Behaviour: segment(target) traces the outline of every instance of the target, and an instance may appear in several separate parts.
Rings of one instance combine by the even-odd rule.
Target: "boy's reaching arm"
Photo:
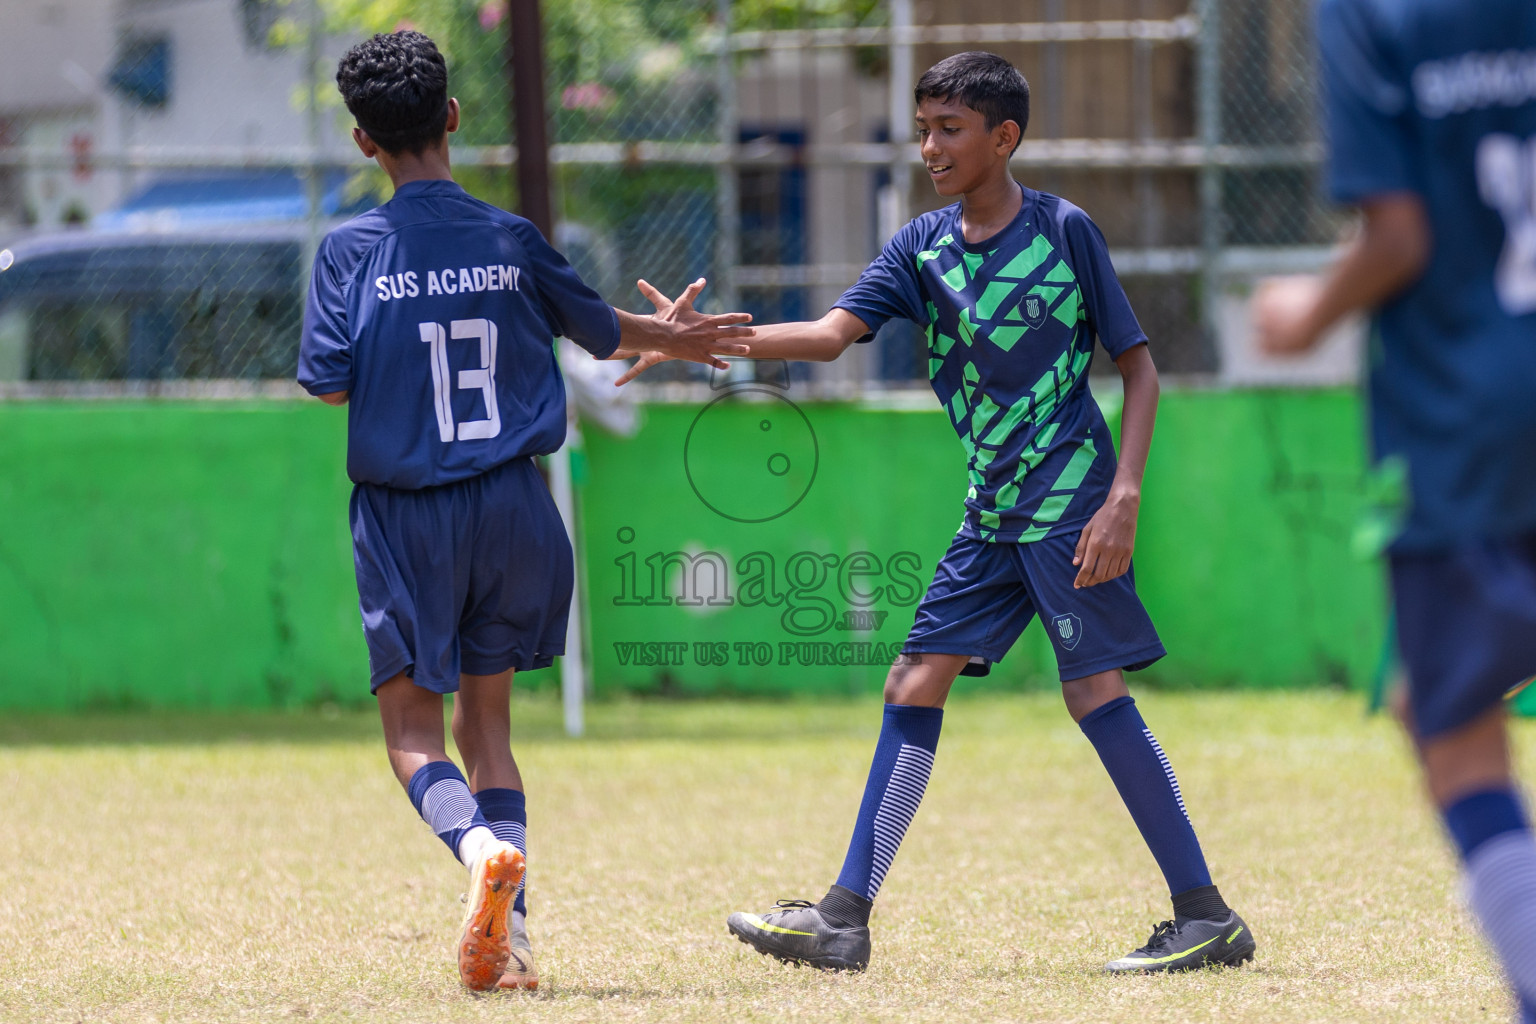
[[[1399,193],[1361,202],[1363,217],[1360,231],[1337,262],[1322,276],[1301,275],[1268,279],[1260,285],[1252,301],[1252,317],[1260,349],[1273,355],[1296,355],[1311,349],[1328,329],[1349,314],[1379,306],[1419,278],[1428,262],[1432,239],[1422,200],[1413,193]]]
[[[751,346],[733,346],[740,351],[725,354],[749,355],[753,358],[816,361],[832,361],[861,337],[869,333],[869,328],[856,316],[844,309],[835,308],[818,321],[787,323],[753,327],[750,331]],[[628,382],[650,367],[676,357],[653,346],[632,346],[624,335],[619,348],[610,358],[625,358],[638,355],[640,360],[615,382],[617,386]],[[693,285],[675,303],[644,280],[637,282],[643,294],[658,307],[657,316],[690,302],[697,293]],[[715,359],[710,365],[724,369],[728,365]],[[621,313],[621,327],[626,315]]]
[[[659,352],[666,358],[697,362],[723,369],[729,366],[718,355],[748,355],[750,347],[727,339],[754,338],[754,329],[744,326],[752,319],[749,313],[732,313],[710,315],[697,312],[692,304],[705,285],[705,279],[700,278],[689,285],[682,295],[674,302],[645,282],[638,282],[642,291],[658,308],[654,314],[646,316],[615,309],[620,328],[619,347],[607,358],[618,358],[643,352]]]
[[[1073,560],[1080,568],[1074,583],[1075,588],[1089,587],[1115,578],[1128,571],[1133,552],[1143,476],[1150,448],[1160,387],[1156,370],[1146,344],[1136,344],[1114,361],[1122,376],[1124,388],[1118,467],[1108,497],[1081,532]]]
[[[835,360],[860,338],[870,333],[868,326],[854,314],[842,308],[834,308],[818,321],[782,323],[755,328],[752,358],[829,362]]]

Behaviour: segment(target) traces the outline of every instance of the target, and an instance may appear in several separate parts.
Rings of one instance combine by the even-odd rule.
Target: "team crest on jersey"
[[[1057,635],[1057,639],[1061,647],[1069,651],[1074,650],[1081,638],[1082,632],[1081,620],[1074,614],[1068,613],[1056,616],[1052,621]]]
[[[1019,316],[1032,328],[1038,329],[1044,323],[1048,313],[1048,303],[1046,297],[1037,293],[1030,293],[1021,302],[1019,308]]]

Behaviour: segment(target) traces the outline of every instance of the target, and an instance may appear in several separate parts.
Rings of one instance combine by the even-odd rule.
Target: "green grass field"
[[[1449,850],[1423,803],[1402,739],[1388,719],[1364,720],[1358,697],[1324,694],[1145,694],[1140,704],[1172,759],[1219,885],[1257,932],[1259,959],[1246,969],[1165,977],[1105,977],[1101,963],[1140,943],[1169,909],[1159,874],[1091,749],[1054,698],[990,696],[952,701],[930,791],[876,905],[873,966],[864,976],[831,976],[765,961],[726,934],[725,915],[788,897],[817,897],[837,873],[879,723],[878,703],[606,703],[591,707],[588,739],[563,739],[554,698],[518,699],[514,744],[530,788],[530,928],[545,981],[539,993],[473,996],[460,989],[451,956],[465,874],[419,820],[388,772],[372,715],[9,717],[0,720],[0,1017],[9,1021],[719,1021],[1003,1020],[1069,1022],[1508,1021],[1511,1011],[1495,967],[1460,905]]]

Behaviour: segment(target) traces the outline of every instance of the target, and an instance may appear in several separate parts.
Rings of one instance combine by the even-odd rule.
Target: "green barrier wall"
[[[724,396],[702,413],[694,407],[652,407],[637,439],[591,438],[583,508],[591,639],[598,688],[732,692],[867,691],[876,688],[913,619],[914,606],[959,523],[966,483],[963,451],[942,413],[821,404],[794,407],[764,390]],[[1362,486],[1361,412],[1353,392],[1187,392],[1164,395],[1146,484],[1136,562],[1137,584],[1171,654],[1145,675],[1169,683],[1202,686],[1366,685],[1379,659],[1383,622],[1379,569],[1348,554]],[[982,686],[1056,685],[1053,650],[1038,622]],[[796,473],[815,462],[814,481]]]
[[[366,662],[351,575],[344,455],[345,415],[316,403],[28,402],[0,406],[0,706],[35,708],[114,706],[266,707],[325,700],[366,687]]]
[[[316,403],[30,402],[0,404],[0,707],[184,706],[257,707],[368,700],[346,522],[343,415]],[[598,691],[777,693],[873,691],[958,520],[965,483],[962,449],[937,408],[911,412],[847,404],[795,404],[762,387],[726,393],[709,406],[652,406],[636,439],[588,435],[581,489],[589,636]],[[1137,556],[1138,585],[1172,653],[1145,675],[1182,686],[1364,685],[1376,664],[1383,624],[1378,570],[1347,553],[1362,483],[1358,402],[1347,392],[1189,392],[1165,394],[1146,488]],[[1055,685],[1049,642],[1036,624],[984,686]],[[552,685],[551,673],[538,673],[523,685]]]

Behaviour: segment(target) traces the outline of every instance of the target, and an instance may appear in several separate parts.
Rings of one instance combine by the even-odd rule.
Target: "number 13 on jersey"
[[[419,323],[420,340],[428,344],[433,383],[435,413],[441,442],[489,439],[498,436],[501,426],[495,387],[495,371],[497,348],[497,327],[487,319],[452,320],[446,333],[442,324],[434,322]],[[458,371],[457,388],[468,390],[481,389],[488,414],[486,418],[455,423],[451,407],[450,372],[447,355],[447,341],[449,337],[455,340],[479,340],[481,367]]]
[[[1522,316],[1536,311],[1536,137],[1525,139],[1502,133],[1492,133],[1481,138],[1476,151],[1476,170],[1481,197],[1486,204],[1498,212],[1504,221],[1506,234],[1505,243],[1495,273],[1494,288],[1500,305],[1509,316]]]

